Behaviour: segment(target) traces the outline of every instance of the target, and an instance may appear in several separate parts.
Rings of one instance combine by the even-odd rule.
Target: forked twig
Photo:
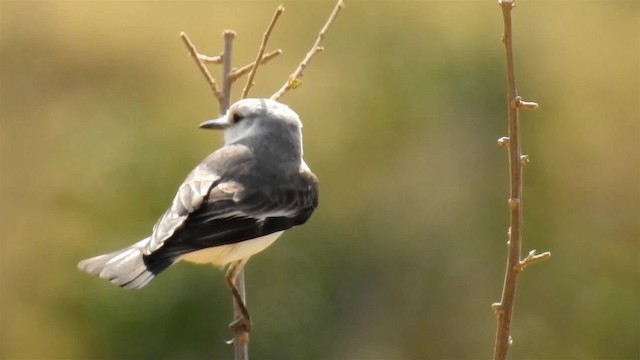
[[[301,83],[300,79],[303,75],[304,70],[312,58],[319,52],[323,50],[323,48],[319,46],[328,30],[336,18],[339,12],[344,6],[343,0],[338,0],[331,14],[322,29],[321,29],[315,42],[311,49],[293,73],[289,77],[286,83],[275,93],[271,96],[270,100],[277,100],[285,93],[290,90],[299,87]]]
[[[217,84],[215,80],[211,75],[202,60],[200,55],[194,45],[189,38],[185,32],[181,32],[180,36],[184,43],[187,48],[189,49],[191,57],[193,58],[201,72],[210,86],[215,96],[219,103],[222,102],[224,97]]]
[[[268,40],[273,29],[278,19],[284,11],[284,8],[281,4],[275,11],[270,23],[263,36],[257,55],[250,72],[248,76],[247,82],[244,87],[241,96],[243,99],[247,97],[249,91],[253,84],[253,80],[255,76],[257,69],[261,62]]]

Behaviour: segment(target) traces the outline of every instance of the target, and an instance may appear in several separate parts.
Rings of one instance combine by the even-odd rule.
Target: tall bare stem
[[[534,249],[525,259],[521,260],[522,234],[522,173],[523,165],[529,162],[529,157],[521,153],[519,125],[519,109],[536,109],[538,104],[530,102],[525,102],[517,95],[514,66],[512,42],[513,41],[512,30],[511,12],[514,5],[514,0],[498,0],[502,11],[504,26],[503,42],[505,49],[507,69],[508,101],[508,120],[509,136],[498,139],[500,145],[507,147],[509,156],[510,192],[508,201],[510,216],[510,226],[508,232],[508,257],[501,299],[499,303],[494,303],[492,307],[498,319],[497,331],[494,352],[494,360],[505,360],[512,341],[510,333],[514,308],[517,281],[519,273],[528,265],[545,259],[551,256],[549,252],[536,255]]]

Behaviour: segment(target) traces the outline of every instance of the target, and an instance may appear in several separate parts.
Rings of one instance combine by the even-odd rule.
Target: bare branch
[[[248,350],[248,346],[250,339],[249,334],[244,327],[239,327],[234,330],[234,337],[232,341],[234,348],[234,360],[249,360]],[[239,273],[236,279],[236,287],[244,303],[246,304],[245,288],[244,269],[242,269]],[[243,316],[240,306],[234,300],[234,318],[237,319]]]
[[[522,187],[521,176],[518,109],[513,104],[516,94],[512,49],[512,43],[511,10],[513,6],[512,0],[497,0],[502,10],[504,25],[504,32],[502,40],[505,47],[507,66],[509,113],[509,139],[508,146],[510,169],[510,195],[509,199],[510,219],[507,266],[500,305],[500,311],[496,312],[498,324],[494,354],[494,360],[506,360],[509,344],[511,321],[514,306],[516,283],[519,266],[521,247],[521,204],[520,199]]]
[[[210,87],[219,103],[223,102],[223,95],[220,91],[218,86],[216,82],[207,69],[200,57],[200,55],[194,45],[189,38],[185,32],[181,32],[180,36],[183,41],[185,45],[189,50],[190,54],[193,59],[210,86]]]
[[[248,76],[247,82],[244,87],[241,96],[242,99],[246,98],[251,87],[252,87],[254,78],[258,67],[262,61],[262,59],[268,40],[273,29],[277,21],[285,9],[281,4],[275,11],[270,23],[263,36],[257,55],[250,72]]]
[[[328,30],[336,18],[339,12],[344,6],[343,0],[338,0],[332,12],[327,21],[321,29],[315,42],[311,49],[293,73],[289,77],[286,83],[275,93],[271,96],[270,100],[277,100],[285,93],[290,90],[298,87],[302,84],[300,79],[303,75],[303,72],[306,67],[315,54],[322,51],[324,49],[319,46]]]
[[[236,34],[233,30],[225,30],[223,33],[224,45],[224,49],[222,57],[223,63],[222,79],[223,79],[222,95],[223,95],[222,101],[220,107],[220,113],[225,114],[230,105],[231,84],[232,84],[229,74],[231,73],[232,49],[232,44]]]
[[[508,234],[508,256],[501,298],[500,302],[492,304],[492,308],[498,320],[494,353],[494,360],[506,360],[509,347],[513,341],[510,333],[515,300],[515,296],[518,274],[529,265],[546,259],[550,257],[549,251],[537,256],[533,250],[525,259],[520,260],[522,241],[522,167],[529,162],[529,156],[521,154],[519,120],[519,109],[534,109],[538,107],[537,103],[523,101],[521,97],[517,96],[512,45],[512,29],[511,12],[514,5],[514,0],[497,0],[502,11],[504,26],[504,33],[502,39],[505,49],[507,68],[508,92],[508,120],[509,128],[508,137],[503,137],[498,140],[498,144],[508,148],[510,176],[510,194],[508,202],[510,215],[510,224]]]

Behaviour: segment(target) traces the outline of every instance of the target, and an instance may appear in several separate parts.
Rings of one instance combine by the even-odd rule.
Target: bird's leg
[[[237,318],[229,325],[234,333],[241,331],[250,332],[252,324],[248,311],[241,295],[238,290],[236,280],[241,270],[242,270],[248,259],[245,259],[230,263],[225,276],[226,282],[232,293],[234,300],[240,311],[240,317]]]

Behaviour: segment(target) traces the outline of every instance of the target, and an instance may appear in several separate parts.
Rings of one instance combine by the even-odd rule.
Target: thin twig
[[[244,87],[241,96],[242,99],[246,98],[251,87],[252,87],[254,78],[258,67],[262,61],[262,57],[266,48],[267,43],[271,33],[277,21],[285,9],[281,4],[275,11],[270,23],[267,28],[264,34],[253,66],[248,76],[247,82]]]
[[[198,57],[203,63],[208,64],[222,64],[223,62],[222,55],[214,56],[209,56],[201,54],[198,54]]]
[[[231,87],[232,82],[228,75],[231,73],[232,49],[232,44],[236,34],[233,30],[225,30],[223,33],[224,45],[224,49],[222,57],[223,63],[223,68],[222,75],[223,83],[222,92],[223,96],[222,101],[220,105],[220,113],[223,114],[226,112],[230,105],[230,101]]]
[[[522,187],[521,182],[521,164],[519,160],[520,154],[518,109],[511,104],[516,95],[512,48],[511,10],[513,6],[513,2],[506,0],[498,0],[502,10],[504,25],[503,41],[506,53],[507,68],[509,109],[508,113],[509,121],[509,139],[508,146],[510,169],[510,196],[509,200],[510,220],[508,247],[509,252],[503,290],[499,307],[494,305],[494,310],[497,314],[498,324],[494,354],[494,360],[505,360],[511,341],[510,333],[511,321],[513,311],[516,285],[521,249],[521,203],[520,199]]]
[[[329,28],[334,21],[340,11],[344,6],[343,0],[338,0],[332,12],[327,21],[321,29],[315,42],[311,49],[293,73],[289,77],[286,83],[275,93],[271,96],[270,100],[277,100],[285,93],[290,90],[299,87],[301,84],[300,78],[303,76],[303,72],[306,67],[315,54],[323,50],[323,48],[319,46]]]
[[[545,252],[540,254],[536,254],[536,250],[533,250],[529,252],[528,256],[519,262],[520,267],[519,271],[522,271],[527,267],[536,263],[546,260],[551,257],[551,253],[549,252]]]
[[[234,68],[229,75],[232,81],[236,80],[240,77],[250,72],[254,66],[255,62],[246,65],[239,68]],[[273,51],[263,55],[259,65],[263,65],[276,57],[282,54],[282,49],[277,49]]]
[[[180,35],[185,45],[189,50],[190,54],[193,59],[210,86],[212,91],[218,102],[222,102],[223,98],[223,94],[221,93],[217,84],[215,80],[211,75],[206,67],[202,61],[198,52],[194,45],[189,38],[185,32],[181,32]]]
[[[531,102],[523,101],[521,97],[517,96],[515,97],[513,106],[514,106],[519,109],[530,110],[534,110],[538,108],[538,104],[534,102]]]
[[[508,108],[509,136],[498,139],[498,144],[508,148],[510,175],[510,196],[508,201],[510,214],[510,225],[508,233],[508,257],[501,299],[499,303],[492,304],[492,308],[498,319],[496,339],[494,351],[494,360],[505,360],[512,341],[510,333],[515,300],[515,294],[518,275],[526,266],[549,258],[550,253],[546,252],[537,256],[534,249],[524,260],[520,260],[522,241],[522,169],[524,164],[528,163],[530,157],[521,154],[519,126],[519,108],[532,109],[537,108],[537,104],[523,101],[517,94],[516,87],[512,43],[512,31],[511,12],[514,5],[514,0],[497,0],[502,11],[504,26],[503,42],[505,49],[507,68],[508,92]]]

